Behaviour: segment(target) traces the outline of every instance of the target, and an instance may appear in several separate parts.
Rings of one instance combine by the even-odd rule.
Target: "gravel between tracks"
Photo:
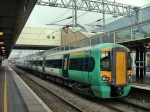
[[[42,87],[40,86],[36,83],[27,77],[23,75],[19,75],[22,79],[23,80],[24,80],[27,85],[32,89],[43,102],[54,112],[73,112],[74,110],[72,107],[68,106],[65,102],[61,100],[51,93]],[[53,103],[54,102],[56,103]]]
[[[42,79],[38,77],[36,77],[33,75],[28,74],[28,77],[30,77],[42,85],[55,94],[66,100],[72,104],[75,105],[82,110],[84,110],[84,112],[115,112],[107,108],[102,106],[99,104],[93,102],[89,100],[83,98],[78,95],[74,94],[73,94],[70,92],[69,92],[66,90],[56,85],[54,85],[54,84],[44,80],[40,80]],[[73,91],[71,88],[70,91]]]
[[[69,91],[64,89],[64,88],[55,83],[51,83],[51,81],[42,80],[41,78],[37,77],[33,76],[35,75],[29,75],[31,74],[27,73],[28,76],[32,78],[37,82],[38,82],[49,90],[53,92],[55,94],[56,94],[62,98],[66,100],[72,104],[75,105],[82,110],[84,110],[84,112],[114,112],[114,111],[102,106],[101,104],[93,102],[93,100],[88,100],[87,98],[81,97],[83,96],[78,94],[74,94],[77,92],[72,93],[73,90],[70,89]],[[129,111],[131,112],[135,112],[135,111],[137,112],[137,110],[132,109],[127,106],[119,104],[114,101],[115,102],[111,104],[115,106],[120,106],[120,109],[121,107],[124,111],[124,109],[129,112]],[[139,102],[139,101],[135,99],[135,100],[129,96],[121,99],[128,101],[129,102],[136,102],[136,104],[142,103],[146,108],[148,104],[145,102]],[[142,112],[140,109],[138,112]],[[98,99],[96,100],[100,100],[102,99]],[[106,99],[107,104],[109,101],[107,103],[107,101]]]

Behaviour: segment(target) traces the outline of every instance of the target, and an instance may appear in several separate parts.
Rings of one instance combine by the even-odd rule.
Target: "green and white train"
[[[51,80],[70,87],[74,90],[83,94],[88,95],[92,97],[107,98],[122,97],[128,95],[129,92],[131,88],[131,77],[132,73],[131,66],[131,61],[129,49],[124,46],[118,44],[112,43],[103,43],[105,44],[100,44],[72,50],[64,51],[38,57],[34,57],[23,59],[18,59],[16,62],[16,67],[30,71],[37,75]]]

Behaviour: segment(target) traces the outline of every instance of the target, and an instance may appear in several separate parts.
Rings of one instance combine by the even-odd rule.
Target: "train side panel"
[[[90,84],[89,73],[88,69],[89,65],[89,60],[90,58],[88,57],[91,57],[91,51],[85,51],[84,57],[85,57],[83,61],[83,70],[84,68],[83,73],[84,83],[89,84]]]
[[[70,53],[69,59],[68,70],[69,79],[72,80],[80,82],[84,82],[83,73],[83,63],[84,51],[80,51],[82,52],[76,52]]]
[[[106,98],[119,97],[126,96],[129,92],[131,88],[131,84],[130,80],[132,72],[127,63],[125,62],[128,62],[127,52],[127,48],[123,46],[117,44],[109,43],[104,43],[106,44],[101,44],[93,46],[87,49],[75,50],[68,51],[51,54],[48,56],[39,57],[35,57],[30,61],[29,62],[33,69],[31,70],[35,71],[35,73],[51,79],[52,78],[58,80],[55,82],[59,82],[62,84],[72,87],[73,90],[77,91],[86,95],[95,96],[102,98]],[[19,60],[17,63],[18,66],[27,67],[29,63],[23,60]],[[102,56],[103,53],[107,54],[109,56]],[[48,77],[46,77],[49,75],[53,75],[54,76]]]
[[[46,63],[45,61],[46,64],[44,68],[45,70],[46,75],[47,74],[50,74],[55,76],[62,77],[63,73],[62,75],[62,55],[56,55],[52,56],[46,56],[45,59]],[[54,63],[53,59],[54,60],[56,60],[54,61],[59,63]]]
[[[89,72],[88,70],[89,66],[89,62],[91,58],[90,55],[90,51],[83,51],[79,52],[76,52],[70,53],[69,68],[69,72],[68,70],[69,76],[69,78],[72,80],[80,82],[87,84],[90,84],[89,76]]]

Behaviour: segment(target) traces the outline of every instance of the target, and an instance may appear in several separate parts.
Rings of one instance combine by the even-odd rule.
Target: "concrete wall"
[[[83,35],[83,34],[78,31],[76,32],[71,31],[73,30],[67,29],[62,29],[61,32],[62,37],[61,42],[62,47],[64,45],[65,45],[75,42],[76,42],[87,38]]]
[[[59,30],[56,32],[57,29],[52,29],[38,28],[28,27],[24,27],[16,43],[17,46],[17,44],[28,45],[40,45],[44,46],[42,45],[47,46],[61,46],[61,31]],[[50,37],[51,38],[47,38],[48,34]],[[53,35],[56,38],[52,38]],[[51,33],[54,32],[53,34]]]

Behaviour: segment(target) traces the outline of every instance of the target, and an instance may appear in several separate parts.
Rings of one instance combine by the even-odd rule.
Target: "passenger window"
[[[62,68],[62,60],[58,59],[60,60],[46,60],[46,64],[45,62],[46,66],[46,67],[55,68]]]
[[[72,70],[77,70],[81,71],[82,69],[83,63],[83,59],[81,58],[71,58],[70,60],[69,69]]]

